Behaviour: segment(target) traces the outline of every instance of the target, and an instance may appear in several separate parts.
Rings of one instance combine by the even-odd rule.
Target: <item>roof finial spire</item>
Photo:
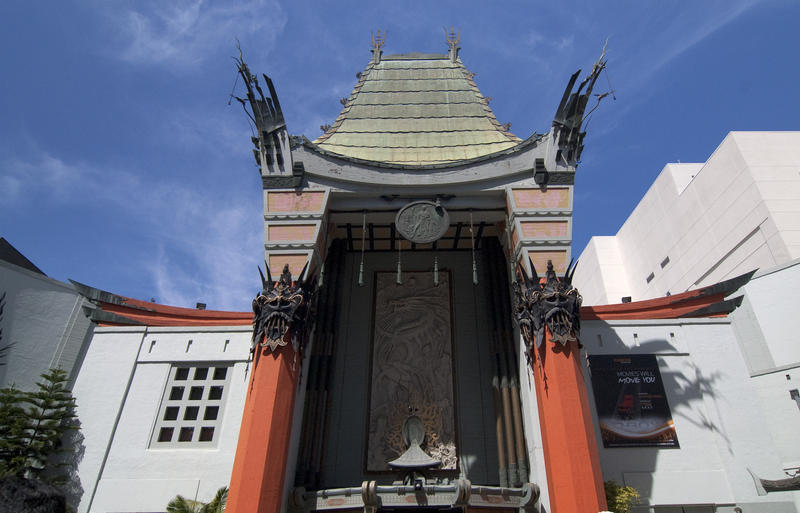
[[[385,43],[387,33],[389,33],[385,31],[382,35],[380,30],[380,28],[377,32],[377,36],[371,32],[371,37],[372,47],[371,51],[373,54],[373,62],[377,64],[381,61],[382,50],[381,50]]]
[[[451,26],[449,33],[447,29],[448,28],[444,28],[446,39],[448,43],[449,47],[449,56],[452,62],[456,62],[458,56],[458,52],[460,48],[458,44],[460,40],[460,31],[456,34],[454,27]]]

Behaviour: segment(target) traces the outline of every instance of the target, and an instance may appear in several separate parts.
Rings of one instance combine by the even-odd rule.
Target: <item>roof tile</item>
[[[331,128],[314,142],[322,149],[348,157],[387,163],[421,165],[446,163],[480,157],[516,146],[522,140],[501,127],[466,69],[459,60],[452,62],[446,55],[428,54],[387,55],[377,64],[371,62],[362,73],[345,106]]]

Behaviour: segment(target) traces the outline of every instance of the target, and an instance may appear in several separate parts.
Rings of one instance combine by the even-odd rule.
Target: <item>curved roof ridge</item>
[[[523,151],[529,146],[538,144],[548,135],[535,132],[518,144],[508,148],[464,160],[457,161],[423,162],[410,163],[406,162],[385,162],[348,156],[328,150],[309,140],[304,136],[300,136],[300,144],[309,150],[323,156],[357,164],[367,165],[395,170],[401,169],[406,170],[430,170],[449,169],[486,161]]]

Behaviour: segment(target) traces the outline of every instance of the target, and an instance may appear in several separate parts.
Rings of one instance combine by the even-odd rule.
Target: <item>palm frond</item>
[[[209,503],[205,504],[200,513],[224,513],[228,494],[228,487],[222,487],[217,490],[215,497]]]
[[[200,513],[202,507],[202,503],[189,499],[187,499],[180,495],[178,495],[169,502],[166,509],[167,513]]]

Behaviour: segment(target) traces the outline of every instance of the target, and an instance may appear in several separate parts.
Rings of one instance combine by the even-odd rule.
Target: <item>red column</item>
[[[226,509],[226,513],[279,513],[281,509],[294,405],[300,362],[290,345],[276,347],[275,351],[259,347],[253,364],[234,463]]]
[[[606,510],[606,502],[593,423],[588,403],[587,391],[579,360],[580,354],[576,341],[564,345],[551,343],[549,330],[541,352],[537,350],[534,372],[546,470],[551,508],[551,513],[595,513]]]

